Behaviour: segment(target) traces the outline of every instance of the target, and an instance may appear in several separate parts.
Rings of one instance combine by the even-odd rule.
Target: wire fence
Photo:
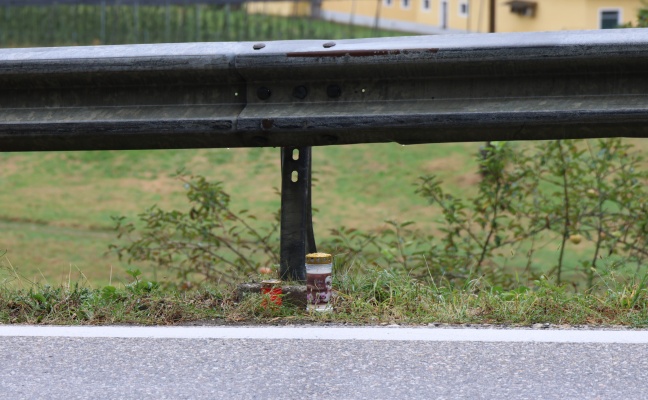
[[[0,0],[0,47],[64,46],[71,45],[195,42],[309,39],[329,39],[392,36],[400,34],[373,28],[333,23],[312,17],[312,7],[317,7],[317,2],[305,1],[282,2],[284,16],[277,15],[277,8],[273,1],[247,2],[240,0],[21,0]],[[266,12],[268,7],[274,7],[274,11]]]

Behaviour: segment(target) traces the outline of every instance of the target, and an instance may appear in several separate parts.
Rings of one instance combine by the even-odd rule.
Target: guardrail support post
[[[311,147],[282,147],[281,152],[281,173],[282,177],[281,200],[280,254],[280,277],[284,280],[306,281],[305,258],[306,253],[316,252],[312,221],[311,194]]]

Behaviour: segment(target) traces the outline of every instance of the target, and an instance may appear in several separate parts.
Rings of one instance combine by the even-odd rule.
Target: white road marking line
[[[144,338],[167,339],[265,339],[320,340],[408,341],[457,342],[540,342],[563,343],[612,343],[643,344],[648,343],[648,331],[632,330],[557,330],[444,328],[337,327],[278,327],[256,326],[235,327],[227,326],[192,327],[147,327],[113,326],[41,326],[19,325],[0,325],[0,337],[46,337],[93,338]]]

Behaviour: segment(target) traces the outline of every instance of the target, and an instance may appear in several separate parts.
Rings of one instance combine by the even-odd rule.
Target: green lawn
[[[262,221],[270,221],[281,202],[274,189],[280,186],[279,149],[216,149],[200,150],[0,153],[0,227],[3,233],[0,239],[0,250],[7,250],[3,266],[10,262],[19,273],[32,280],[57,284],[80,275],[80,271],[95,285],[126,279],[124,271],[127,266],[107,251],[108,245],[116,241],[111,216],[123,215],[132,218],[154,204],[166,209],[186,209],[183,185],[171,176],[179,167],[224,183],[231,196],[233,210],[248,209]],[[435,173],[444,178],[447,190],[457,195],[475,192],[479,178],[474,157],[480,143],[419,145],[406,147],[395,144],[379,144],[313,148],[313,165],[314,173],[313,204],[317,211],[314,218],[316,237],[320,240],[328,236],[330,229],[346,226],[366,230],[380,228],[386,219],[415,220],[418,228],[433,233],[438,212],[413,192],[419,175]],[[549,264],[555,263],[559,243],[550,241],[534,257]],[[566,265],[575,265],[579,254],[587,253],[588,247],[584,244],[568,248]],[[512,254],[503,254],[500,259],[513,271],[521,271],[522,267]],[[633,140],[642,153],[647,141]],[[165,280],[165,275],[161,272],[155,275],[160,280]],[[148,277],[153,271],[140,266]]]
[[[92,283],[101,284],[109,283],[111,266],[115,277],[124,278],[125,265],[113,256],[105,254],[110,243],[115,241],[111,216],[123,215],[132,218],[154,204],[167,208],[183,209],[186,205],[182,183],[171,177],[179,167],[224,183],[232,198],[233,209],[248,209],[262,220],[271,220],[281,201],[274,189],[280,187],[280,161],[278,149],[215,149],[208,150],[126,151],[15,153],[0,154],[0,223],[3,234],[0,240],[0,250],[7,249],[6,257],[16,269],[30,279],[58,283],[81,270]],[[455,192],[471,191],[478,178],[473,156],[480,144],[446,144],[403,147],[395,143],[315,148],[313,154],[314,179],[313,202],[318,211],[314,218],[317,239],[325,237],[331,229],[344,225],[365,229],[380,227],[386,219],[417,220],[422,228],[430,225],[436,215],[423,199],[414,194],[414,183],[419,175],[437,173],[445,177]]]

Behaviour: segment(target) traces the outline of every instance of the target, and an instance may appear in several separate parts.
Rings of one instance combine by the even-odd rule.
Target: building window
[[[384,0],[384,5],[387,6],[391,6],[392,4],[392,0]]]
[[[620,25],[621,21],[621,14],[620,10],[617,9],[613,10],[600,10],[600,29],[612,29],[616,28]]]
[[[404,9],[408,9],[410,6],[410,1],[412,0],[401,0],[401,7]]]
[[[425,11],[429,11],[431,7],[431,0],[422,0],[422,9]]]
[[[536,13],[537,6],[536,2],[520,0],[513,0],[505,3],[503,3],[510,6],[510,11],[520,16],[529,17],[534,17]]]
[[[459,4],[459,15],[463,17],[467,17],[469,13],[469,6],[468,1],[461,1]]]

